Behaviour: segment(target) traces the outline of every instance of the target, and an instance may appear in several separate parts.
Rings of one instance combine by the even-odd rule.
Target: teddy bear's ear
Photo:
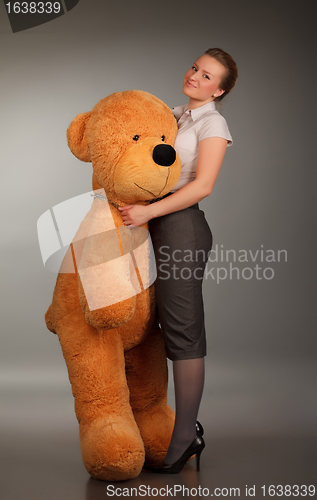
[[[90,162],[91,158],[86,135],[86,125],[92,113],[90,112],[79,114],[74,118],[69,127],[67,131],[67,137],[68,145],[73,154],[80,160],[86,162]]]

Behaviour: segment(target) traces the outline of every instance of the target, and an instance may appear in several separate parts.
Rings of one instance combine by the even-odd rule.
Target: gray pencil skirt
[[[191,359],[204,357],[206,353],[206,339],[202,290],[202,284],[205,268],[212,245],[213,237],[203,211],[199,207],[198,203],[190,207],[149,221],[149,228],[156,258],[157,276],[155,283],[155,287],[158,317],[164,335],[167,357],[172,360]]]

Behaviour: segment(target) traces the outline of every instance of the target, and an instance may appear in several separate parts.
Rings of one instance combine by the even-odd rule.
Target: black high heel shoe
[[[198,421],[196,421],[196,433],[199,434],[201,435],[199,436],[203,436],[204,434],[204,429],[200,422]]]
[[[194,440],[191,444],[177,461],[172,464],[159,467],[144,466],[143,469],[151,472],[163,474],[176,474],[180,472],[183,468],[187,461],[194,455],[196,455],[196,471],[200,471],[200,457],[201,453],[205,447],[205,443],[201,435],[197,433]]]

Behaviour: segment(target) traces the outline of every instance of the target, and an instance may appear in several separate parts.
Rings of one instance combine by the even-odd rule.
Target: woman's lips
[[[194,88],[196,88],[193,84],[188,81],[186,83],[187,86]]]

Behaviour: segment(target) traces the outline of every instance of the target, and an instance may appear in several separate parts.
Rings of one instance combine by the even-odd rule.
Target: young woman
[[[200,455],[205,445],[202,437],[203,429],[196,421],[204,384],[204,358],[206,354],[206,341],[202,292],[202,283],[204,271],[212,245],[212,235],[203,211],[199,210],[198,202],[210,194],[216,181],[227,147],[233,143],[226,121],[217,110],[215,102],[220,101],[234,87],[237,77],[237,67],[232,57],[221,49],[215,48],[206,51],[185,74],[183,85],[183,93],[190,98],[188,104],[172,109],[178,123],[178,134],[174,146],[181,160],[182,168],[180,179],[172,191],[159,200],[146,206],[140,205],[129,205],[120,208],[125,225],[141,225],[148,221],[157,264],[157,276],[155,287],[159,318],[165,340],[167,355],[173,362],[176,415],[172,437],[163,467],[151,470],[160,473],[178,473],[190,457],[196,453],[198,471]]]

